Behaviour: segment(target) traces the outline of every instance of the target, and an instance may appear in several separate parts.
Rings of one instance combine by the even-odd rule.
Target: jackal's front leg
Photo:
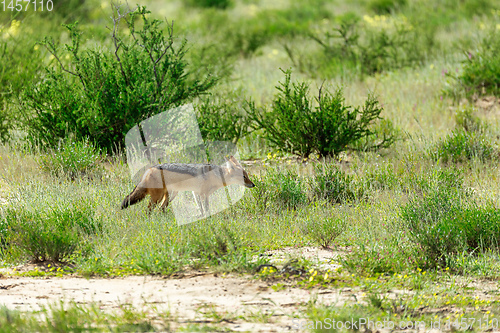
[[[170,193],[166,192],[164,194],[163,200],[160,207],[163,212],[165,212],[168,206],[171,199],[169,199],[169,194]]]
[[[149,212],[151,212],[154,207],[161,203],[163,198],[164,198],[164,193],[162,189],[149,189],[150,199],[150,203],[149,201],[148,208]],[[167,203],[168,201],[168,196],[167,198]]]

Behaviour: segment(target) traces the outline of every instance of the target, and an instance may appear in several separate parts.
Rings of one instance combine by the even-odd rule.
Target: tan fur
[[[169,202],[173,200],[179,191],[191,191],[195,194],[195,198],[199,205],[202,213],[208,211],[208,197],[214,192],[224,186],[235,184],[250,187],[255,187],[254,183],[250,181],[247,173],[235,158],[231,156],[226,163],[220,166],[205,164],[163,164],[149,168],[144,174],[140,182],[132,192],[122,201],[122,209],[123,209],[140,201],[150,194],[149,211],[159,204],[163,211],[168,207]]]

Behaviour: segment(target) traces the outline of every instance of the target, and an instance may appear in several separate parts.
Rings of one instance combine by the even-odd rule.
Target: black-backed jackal
[[[165,210],[170,202],[174,199],[178,192],[185,191],[192,191],[195,195],[202,215],[209,212],[209,206],[208,199],[210,195],[220,188],[230,185],[241,185],[250,188],[256,186],[249,178],[247,173],[235,158],[232,156],[221,166],[209,164],[191,164],[169,163],[157,165],[150,168],[145,172],[140,182],[128,196],[123,201],[121,207],[123,209],[140,201],[150,194],[149,210],[159,204],[161,209]]]

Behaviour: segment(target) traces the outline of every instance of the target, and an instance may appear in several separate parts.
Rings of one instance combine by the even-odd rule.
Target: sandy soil
[[[35,278],[10,276],[6,274],[0,278],[0,303],[12,309],[25,310],[38,310],[42,307],[62,301],[68,302],[72,301],[78,304],[95,303],[104,311],[117,311],[124,303],[138,309],[156,309],[156,311],[169,311],[175,320],[174,326],[207,319],[200,313],[214,307],[218,314],[226,314],[229,319],[240,315],[251,320],[235,319],[225,322],[221,325],[236,331],[259,331],[280,332],[294,330],[291,316],[313,299],[320,303],[343,305],[346,300],[354,301],[352,289],[308,291],[303,289],[286,287],[277,291],[271,288],[272,283],[254,279],[251,275],[240,276],[198,272],[186,275],[181,278],[166,278],[147,276],[131,276],[123,278],[91,278],[67,277],[57,278],[53,277]],[[278,267],[292,256],[301,256],[313,260],[317,260],[323,269],[338,267],[328,262],[337,255],[333,252],[311,248],[268,251],[272,263]],[[259,315],[270,315],[269,323],[254,322]]]
[[[0,305],[6,305],[9,309],[30,310],[39,310],[43,307],[61,301],[82,304],[97,304],[103,311],[116,312],[124,305],[128,305],[137,310],[150,311],[152,313],[169,312],[173,329],[191,323],[199,323],[214,324],[234,331],[261,332],[274,332],[297,331],[297,321],[292,318],[299,316],[308,302],[313,300],[318,304],[342,306],[346,303],[365,302],[364,293],[357,288],[324,289],[308,290],[289,287],[279,290],[272,288],[273,283],[256,279],[251,275],[242,276],[197,272],[187,273],[179,278],[167,278],[148,276],[131,276],[123,278],[93,278],[67,277],[57,278],[53,277],[35,278],[11,276],[5,269],[0,271]],[[300,248],[266,252],[273,264],[279,267],[291,257],[302,256],[314,261],[323,269],[334,269],[338,266],[332,260],[340,253],[314,248]],[[453,281],[463,288],[467,287],[475,289],[474,295],[480,299],[489,300],[498,300],[498,281],[473,281],[466,279]],[[413,291],[390,290],[386,296],[391,299]],[[438,314],[453,313],[455,308],[439,308],[426,311]],[[204,314],[213,310],[225,320],[217,320]],[[266,317],[265,323],[258,318]]]
[[[292,320],[289,316],[298,310],[299,306],[304,305],[317,293],[317,302],[342,305],[349,297],[351,290],[327,290],[311,292],[306,290],[289,288],[276,292],[265,282],[254,280],[249,277],[225,277],[206,274],[187,277],[180,279],[165,279],[147,276],[134,276],[123,278],[106,279],[62,278],[5,278],[0,280],[0,302],[9,308],[23,310],[39,310],[42,306],[56,303],[62,300],[75,302],[79,304],[96,302],[101,309],[108,310],[118,309],[122,304],[128,304],[137,309],[154,308],[160,311],[170,311],[179,323],[192,322],[203,318],[198,311],[214,305],[218,313],[226,313],[231,317],[237,315],[250,316],[258,313],[273,314],[270,324],[236,322],[227,324],[232,330],[260,330],[281,332],[292,329]]]

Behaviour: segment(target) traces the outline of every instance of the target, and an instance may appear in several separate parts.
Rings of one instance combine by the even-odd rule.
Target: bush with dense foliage
[[[325,199],[333,203],[341,203],[353,201],[357,198],[362,196],[362,187],[355,181],[353,176],[348,174],[342,170],[340,166],[332,163],[316,164],[315,167],[315,176],[310,179],[310,184],[313,195],[316,199]]]
[[[341,88],[332,93],[321,87],[316,98],[317,106],[313,106],[313,101],[309,94],[309,87],[305,82],[291,83],[291,70],[286,70],[285,75],[285,81],[279,83],[278,92],[274,97],[271,110],[256,107],[254,102],[248,102],[247,112],[254,123],[255,129],[263,129],[265,138],[278,149],[304,157],[314,154],[322,156],[335,156],[360,140],[373,135],[374,133],[373,125],[381,119],[380,115],[383,109],[374,95],[369,95],[364,105],[356,107],[346,105]],[[393,143],[395,138],[392,134],[383,133],[383,137],[370,148],[375,149],[387,147]]]
[[[488,128],[487,124],[481,121],[474,113],[474,109],[470,107],[465,107],[458,110],[455,115],[456,127],[453,131],[444,138],[438,141],[433,151],[429,152],[431,156],[444,162],[451,162],[455,163],[464,162],[474,159],[479,160],[483,162],[494,159],[499,155],[493,144],[491,139],[488,135]]]
[[[405,0],[370,0],[367,4],[369,8],[378,14],[390,14],[406,5],[407,1]]]
[[[453,76],[456,82],[455,91],[454,93],[459,95],[463,93],[467,98],[476,98],[485,95],[500,95],[500,32],[496,31],[491,33],[480,42],[476,51],[466,51],[466,59],[461,73],[457,76]]]
[[[255,191],[251,191],[254,200],[255,209],[261,211],[265,211],[270,208],[272,212],[278,209],[296,209],[309,203],[308,195],[306,187],[306,180],[295,171],[281,168],[274,168],[270,167],[259,177],[255,177],[251,180],[256,184]]]
[[[46,47],[58,63],[56,67],[48,66],[43,80],[27,89],[24,95],[22,106],[27,130],[32,141],[55,147],[59,140],[72,133],[78,141],[88,138],[107,151],[123,147],[125,134],[139,122],[151,116],[184,103],[205,92],[216,83],[216,78],[209,76],[193,79],[188,76],[185,58],[186,42],[177,40],[173,31],[173,25],[167,25],[166,30],[168,34],[164,35],[164,27],[161,21],[149,18],[148,12],[143,6],[124,13],[117,6],[114,10],[113,26],[111,30],[113,46],[107,47],[81,50],[82,34],[77,24],[66,25],[70,35],[71,42],[62,51],[53,40],[46,38],[42,44]],[[121,21],[126,21],[127,33],[118,28]]]
[[[476,159],[483,161],[492,160],[495,156],[495,151],[489,139],[482,132],[470,132],[456,128],[452,133],[448,134],[444,139],[438,142],[435,154],[436,157],[444,162],[452,162],[456,163],[461,162],[465,162],[469,160]]]
[[[39,162],[42,169],[51,173],[57,176],[66,176],[72,179],[74,179],[80,176],[87,175],[98,169],[98,163],[101,157],[100,150],[87,140],[77,142],[69,138],[60,143],[58,147],[46,153],[39,158]]]
[[[498,250],[498,239],[500,235],[500,212],[492,206],[481,206],[474,202],[469,193],[463,188],[461,175],[456,169],[437,169],[425,179],[417,180],[418,192],[411,196],[409,202],[402,207],[401,215],[403,220],[409,228],[411,239],[416,242],[428,265],[434,267],[445,267],[449,259],[454,255],[465,253],[476,253],[486,250]]]
[[[217,96],[213,95],[202,99],[196,107],[196,112],[201,134],[205,141],[229,141],[235,144],[243,137],[251,133],[250,120],[244,111],[241,102],[240,94],[232,92]]]
[[[9,130],[15,127],[15,116],[13,106],[16,102],[16,98],[31,81],[36,79],[42,63],[42,57],[33,37],[24,23],[18,20],[14,19],[2,27],[0,22],[0,141],[6,141],[9,137]]]
[[[33,261],[41,262],[49,260],[57,262],[70,260],[72,255],[79,251],[85,251],[91,237],[102,232],[102,223],[90,206],[76,205],[65,207],[53,207],[46,210],[32,211],[22,206],[15,208],[8,207],[0,216],[0,225],[7,226],[3,232],[5,241],[12,243],[11,251],[20,251],[21,255],[29,258]]]
[[[362,20],[353,13],[348,13],[338,19],[338,23],[331,28],[316,29],[308,34],[309,39],[317,43],[321,48],[321,52],[315,54],[310,52],[302,57],[299,51],[291,48],[287,49],[288,54],[295,66],[305,72],[324,77],[346,76],[351,78],[354,74],[363,76],[382,72],[391,71],[406,67],[413,67],[423,64],[435,50],[435,31],[427,31],[415,22],[411,22],[404,16],[396,16],[378,15],[374,16],[364,15]]]
[[[184,4],[187,6],[195,7],[208,8],[225,9],[232,5],[234,1],[230,0],[183,0]]]
[[[345,216],[339,216],[335,213],[328,214],[320,213],[321,210],[316,208],[312,208],[317,214],[307,216],[304,220],[300,230],[317,244],[323,248],[326,249],[334,243],[335,239],[343,233],[347,227],[347,224]]]

